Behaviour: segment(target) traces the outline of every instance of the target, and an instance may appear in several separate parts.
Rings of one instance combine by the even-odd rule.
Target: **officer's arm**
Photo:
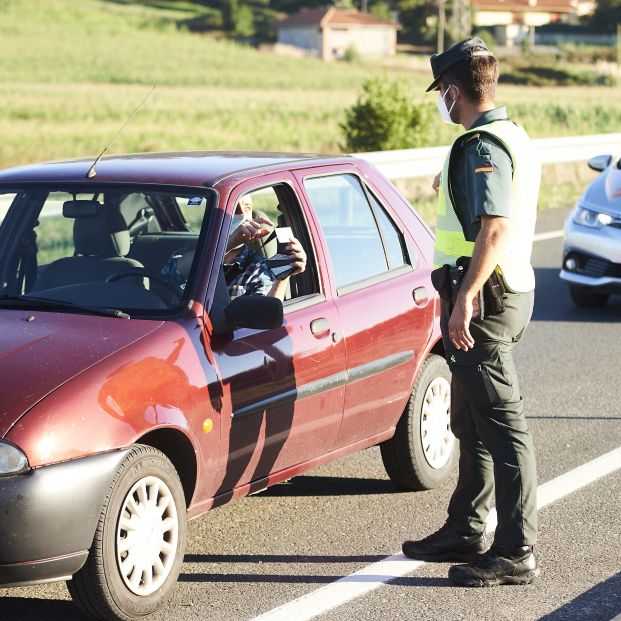
[[[465,277],[460,287],[458,296],[449,323],[449,336],[454,345],[459,349],[467,350],[473,347],[474,341],[470,333],[469,326],[473,313],[473,300],[498,264],[510,231],[511,219],[499,216],[481,216],[481,227],[476,239],[472,258]]]

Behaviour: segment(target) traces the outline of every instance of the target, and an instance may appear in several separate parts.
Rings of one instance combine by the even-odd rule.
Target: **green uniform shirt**
[[[459,148],[454,150],[450,168],[450,182],[454,205],[464,229],[464,235],[467,241],[475,241],[480,229],[480,219],[482,215],[510,217],[512,188],[513,166],[511,158],[504,146],[495,138],[488,134],[475,132],[465,135],[458,144]],[[485,125],[494,121],[507,119],[506,108],[500,107],[484,113],[477,119],[470,129]]]

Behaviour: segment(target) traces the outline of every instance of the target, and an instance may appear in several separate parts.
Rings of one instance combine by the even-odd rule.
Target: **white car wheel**
[[[438,376],[430,383],[423,397],[422,413],[420,421],[420,436],[424,455],[427,462],[433,469],[441,469],[448,463],[453,454],[455,439],[450,426],[450,384],[445,377]]]
[[[116,549],[119,571],[126,586],[136,595],[145,596],[157,591],[167,579],[174,564],[179,533],[178,516],[174,498],[166,483],[157,477],[149,476],[137,481],[127,495],[123,504],[117,529]]]
[[[450,385],[451,375],[446,362],[443,357],[431,353],[425,361],[421,368],[412,393],[396,427],[395,436],[380,444],[383,463],[390,478],[399,488],[407,490],[420,490],[431,489],[440,485],[448,479],[456,459],[456,442],[450,428]]]

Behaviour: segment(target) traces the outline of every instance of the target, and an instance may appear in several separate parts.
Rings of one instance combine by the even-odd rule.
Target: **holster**
[[[448,303],[450,314],[452,312],[459,290],[470,263],[470,257],[459,257],[454,267],[447,264],[431,272],[431,280],[434,287],[438,292],[440,297]],[[494,270],[479,293],[478,297],[481,319],[500,314],[505,311],[504,297],[505,289],[500,275]]]

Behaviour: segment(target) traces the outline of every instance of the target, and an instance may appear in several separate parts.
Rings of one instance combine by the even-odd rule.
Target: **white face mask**
[[[443,96],[439,94],[437,103],[440,115],[442,119],[445,123],[455,125],[459,124],[453,121],[450,115],[452,111],[457,100],[457,98],[454,99],[450,109],[448,109],[445,100],[447,94],[449,93],[450,87],[448,87]],[[459,90],[455,87],[454,87],[457,91],[459,96]]]

